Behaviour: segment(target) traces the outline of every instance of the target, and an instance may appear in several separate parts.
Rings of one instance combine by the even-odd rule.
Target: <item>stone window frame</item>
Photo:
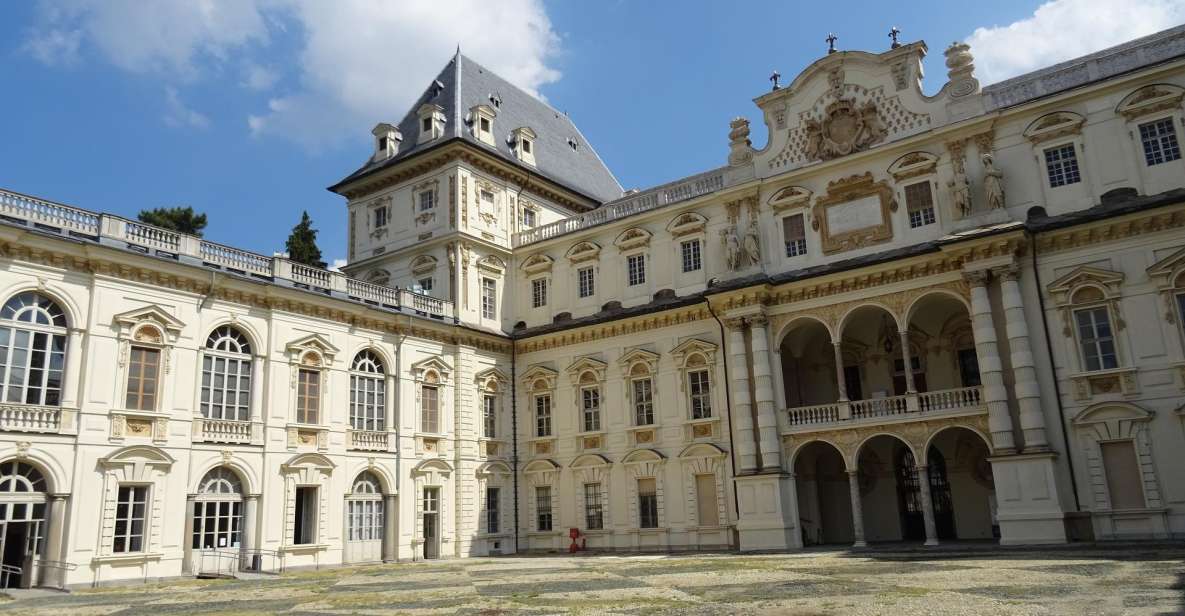
[[[728,454],[716,445],[705,443],[698,443],[687,446],[678,456],[684,480],[685,492],[684,496],[686,505],[688,526],[696,528],[713,529],[726,528],[730,526],[726,496],[726,485],[723,475],[726,471],[725,462]],[[699,523],[698,497],[695,476],[712,474],[715,481],[718,525],[709,527]]]
[[[581,449],[599,449],[605,447],[604,439],[607,431],[606,402],[605,392],[607,363],[591,357],[582,357],[573,362],[566,370],[573,389],[573,397],[576,415],[576,433],[582,444]],[[583,392],[589,389],[595,389],[598,394],[598,427],[593,430],[585,430]],[[597,447],[590,447],[584,437],[598,437],[601,442]]]
[[[666,459],[661,452],[651,449],[636,449],[624,456],[621,463],[627,469],[627,476],[631,482],[628,492],[628,510],[630,514],[630,531],[644,533],[660,533],[668,531],[664,489],[665,465]],[[640,502],[639,483],[640,479],[654,479],[657,505],[657,527],[642,528],[640,522]]]
[[[247,421],[258,422],[262,412],[263,398],[262,375],[266,369],[267,355],[257,342],[261,338],[254,329],[249,327],[243,322],[233,316],[231,318],[217,321],[207,328],[205,338],[199,343],[196,375],[199,380],[194,393],[194,418],[206,420],[201,409],[202,379],[205,372],[205,357],[220,357],[238,360],[246,359],[250,362],[248,416]],[[209,336],[224,327],[228,327],[239,332],[246,339],[250,349],[249,353],[233,353],[211,349],[208,345]]]
[[[451,388],[450,383],[452,368],[441,357],[433,356],[412,364],[411,371],[415,388],[415,407],[416,411],[415,428],[417,439],[421,439],[425,436],[436,439],[444,438],[449,434],[451,428],[446,421],[451,415],[445,411],[446,407],[446,401],[450,399]],[[429,432],[424,428],[423,387],[427,386],[437,388],[437,432]]]
[[[549,300],[551,281],[551,275],[538,275],[527,280],[530,285],[531,308],[535,309],[546,309],[549,304]]]
[[[809,210],[804,209],[783,210],[776,215],[781,249],[778,254],[783,262],[796,262],[808,258],[811,246],[810,233],[808,233],[809,221]],[[787,238],[785,230],[786,220],[795,216],[801,216],[803,233],[801,240],[802,244],[801,252],[792,256],[787,254]]]
[[[935,225],[940,229],[945,221],[941,211],[940,197],[941,193],[937,169],[939,156],[923,151],[913,151],[900,156],[887,168],[887,172],[894,178],[896,200],[906,206],[902,209],[904,229],[913,230]],[[909,202],[906,196],[906,188],[924,182],[929,182],[931,191],[931,206],[933,210],[934,222],[915,226],[911,225]]]
[[[563,527],[560,517],[559,479],[563,469],[551,459],[538,459],[528,463],[522,468],[528,491],[527,495],[528,534],[555,535],[563,534],[559,529]],[[538,511],[536,499],[535,487],[550,487],[550,500],[552,521],[551,530],[539,530],[538,525]]]
[[[511,134],[511,142],[516,158],[522,162],[532,166],[536,166],[537,135],[534,130],[529,127],[525,126],[514,129]]]
[[[612,462],[601,454],[582,454],[573,459],[569,465],[573,474],[574,497],[577,515],[577,528],[581,528],[585,534],[609,534],[613,533],[612,514],[612,504],[610,500],[610,483],[612,479]],[[594,483],[599,485],[602,525],[601,529],[586,529],[586,512],[585,485]]]
[[[600,274],[599,269],[600,262],[601,246],[591,241],[579,241],[571,246],[564,254],[575,274],[575,301],[577,305],[586,305],[595,303],[598,292]],[[579,272],[586,268],[591,268],[593,284],[593,292],[587,296],[580,296]]]
[[[476,475],[478,482],[477,494],[480,499],[477,533],[477,538],[503,538],[513,534],[513,472],[504,461],[489,461],[482,464],[477,468]],[[497,531],[492,533],[488,531],[488,521],[486,507],[486,490],[491,487],[499,488],[498,504],[499,508],[499,527]]]
[[[330,459],[320,453],[302,453],[294,456],[280,466],[284,489],[284,533],[279,551],[300,553],[323,552],[329,549],[330,527],[330,488],[332,484],[332,474],[336,466]],[[298,487],[317,487],[317,513],[316,536],[314,543],[295,544],[295,526],[296,496]]]
[[[496,147],[495,135],[495,121],[497,114],[496,110],[488,105],[483,104],[470,107],[468,120],[472,134],[479,142]],[[483,120],[488,125],[483,128],[482,124]]]
[[[1151,424],[1154,414],[1130,402],[1101,402],[1083,409],[1072,420],[1082,452],[1087,461],[1086,467],[1093,494],[1093,505],[1101,510],[1112,511],[1101,451],[1101,443],[1126,441],[1132,442],[1141,476],[1145,509],[1158,510],[1165,507],[1152,452]]]
[[[331,344],[328,339],[320,334],[311,334],[302,337],[286,345],[285,353],[289,365],[290,377],[290,401],[288,407],[289,429],[298,428],[315,429],[318,433],[318,448],[325,449],[328,445],[328,415],[330,408],[328,404],[333,398],[331,392],[331,375],[334,359],[339,352],[338,348]],[[319,391],[318,422],[314,424],[306,424],[298,422],[298,399],[299,375],[301,370],[313,370],[318,372],[320,376]]]
[[[526,402],[529,406],[531,423],[527,441],[530,448],[528,455],[533,456],[554,454],[555,441],[557,432],[557,396],[558,372],[546,367],[537,365],[529,368],[520,378],[527,398]],[[536,412],[536,398],[545,395],[550,398],[550,407],[549,434],[541,436],[537,433],[538,419]]]
[[[660,397],[658,379],[659,354],[642,348],[634,348],[625,352],[618,360],[623,387],[623,397],[624,407],[627,411],[627,427],[633,434],[639,429],[653,431],[661,426],[661,408],[659,404]],[[634,381],[650,380],[651,408],[652,422],[640,425],[637,421],[634,393]],[[657,437],[657,432],[650,437]]]
[[[1141,174],[1145,174],[1162,164],[1177,163],[1177,173],[1181,173],[1181,167],[1185,165],[1185,156],[1160,164],[1148,165],[1138,127],[1142,125],[1168,118],[1176,133],[1179,147],[1185,149],[1185,116],[1182,112],[1182,102],[1185,98],[1185,89],[1177,85],[1165,83],[1155,83],[1142,86],[1134,90],[1123,98],[1114,110],[1116,114],[1123,117],[1137,157]]]
[[[442,137],[444,133],[444,125],[447,120],[444,113],[444,108],[438,105],[430,103],[426,103],[417,109],[417,125],[418,131],[417,144],[422,144]],[[424,130],[424,120],[431,120],[429,130]]]
[[[671,219],[666,228],[672,240],[673,262],[678,264],[676,272],[677,276],[689,278],[706,276],[707,268],[707,218],[696,212],[685,212]],[[683,270],[683,244],[691,241],[698,242],[699,268],[691,270]]]
[[[96,562],[144,563],[161,560],[164,555],[164,528],[169,474],[175,459],[156,447],[145,445],[135,445],[122,448],[98,460],[102,484],[102,520],[112,522],[101,524],[100,529],[98,554],[92,560]],[[119,488],[125,485],[148,486],[142,549],[136,552],[114,552],[114,524]]]
[[[478,397],[481,401],[479,407],[481,415],[478,422],[481,427],[478,440],[481,445],[483,455],[500,455],[499,444],[508,440],[510,429],[506,424],[506,410],[508,406],[508,398],[510,394],[510,380],[505,373],[495,367],[491,367],[476,373],[475,378],[475,385]],[[487,436],[485,426],[485,404],[484,400],[486,396],[493,396],[495,401],[494,436]],[[494,442],[493,446],[489,445],[490,440]]]
[[[652,259],[649,251],[652,235],[650,231],[641,227],[631,227],[621,232],[615,239],[613,243],[618,249],[624,269],[622,273],[623,288],[630,292],[636,293],[649,287],[651,280],[650,272]],[[641,256],[641,279],[637,284],[631,283],[630,259]]]
[[[417,558],[422,554],[424,540],[423,517],[424,488],[434,488],[438,489],[437,512],[437,532],[440,545],[438,558],[445,558],[447,553],[444,548],[451,543],[455,526],[449,523],[454,500],[452,496],[451,483],[454,468],[446,461],[439,458],[429,458],[418,463],[411,471],[414,489],[413,496],[415,504],[412,549]]]
[[[423,226],[435,221],[436,213],[440,208],[440,179],[429,179],[414,185],[411,190],[411,215],[417,226]],[[431,206],[426,208],[422,208],[423,198],[426,194],[430,197]]]
[[[111,413],[110,439],[118,443],[129,437],[148,437],[155,443],[165,443],[168,439],[168,401],[172,399],[174,382],[170,377],[173,371],[173,358],[184,324],[158,305],[153,304],[115,315],[114,322],[118,347],[115,388],[116,403]],[[154,349],[159,351],[157,386],[154,408],[148,410],[126,409],[126,404],[132,346]]]
[[[691,338],[676,346],[671,352],[678,373],[680,392],[680,411],[684,419],[689,440],[695,440],[702,437],[695,436],[696,425],[707,424],[721,421],[720,409],[724,408],[719,398],[721,388],[717,362],[718,345],[698,338]],[[707,371],[709,379],[711,409],[712,413],[708,418],[693,418],[692,413],[691,393],[689,381],[690,373],[701,370]],[[712,431],[712,438],[719,438],[719,432],[714,425]]]
[[[1126,326],[1121,308],[1124,273],[1083,264],[1048,284],[1047,289],[1052,298],[1052,306],[1062,322],[1062,337],[1071,348],[1067,353],[1072,370],[1068,378],[1073,382],[1075,399],[1088,401],[1094,395],[1116,392],[1129,396],[1137,394],[1139,389],[1135,366],[1131,362],[1127,345]],[[1105,307],[1110,323],[1117,367],[1088,371],[1077,325],[1078,311]],[[1085,301],[1077,299],[1081,292],[1094,290],[1102,297]]]

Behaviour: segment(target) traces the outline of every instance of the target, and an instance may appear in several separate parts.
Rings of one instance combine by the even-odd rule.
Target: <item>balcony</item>
[[[385,452],[389,450],[388,447],[389,440],[387,431],[353,430],[349,430],[349,449],[353,450]]]
[[[252,444],[252,422],[246,421],[205,418],[195,418],[193,422],[193,441],[202,442],[236,444]]]
[[[982,385],[862,400],[846,401],[787,409],[787,424],[791,432],[810,431],[821,428],[840,428],[849,426],[898,421],[912,421],[934,416],[986,412],[983,397]]]
[[[43,433],[61,433],[63,409],[56,407],[9,404],[0,405],[0,431]]]

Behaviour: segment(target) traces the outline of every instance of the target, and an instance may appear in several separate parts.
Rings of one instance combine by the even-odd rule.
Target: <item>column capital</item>
[[[1020,267],[1015,262],[1007,265],[991,269],[993,276],[1002,280],[1013,282],[1018,281],[1020,276]]]
[[[860,471],[857,469],[853,470],[845,470],[846,474],[850,477],[856,477]]]
[[[244,495],[244,499],[250,501],[256,501],[261,498],[261,494],[257,493],[249,494]]]
[[[733,317],[724,319],[724,323],[729,330],[733,332],[744,331],[746,324],[746,319],[742,317]]]
[[[49,496],[50,499],[55,502],[68,500],[72,494],[69,493],[51,493]]]
[[[756,328],[764,328],[768,323],[768,318],[763,314],[758,314],[747,317],[746,319],[750,326]]]
[[[973,287],[981,287],[986,286],[990,278],[990,274],[989,270],[963,270],[963,278]]]

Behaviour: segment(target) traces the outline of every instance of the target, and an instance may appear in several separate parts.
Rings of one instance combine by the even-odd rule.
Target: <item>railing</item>
[[[854,421],[864,421],[880,419],[906,418],[920,414],[937,413],[948,411],[970,410],[982,408],[984,404],[982,387],[975,386],[902,395],[898,396],[850,401],[838,401],[833,403],[786,409],[787,425],[794,427]]]
[[[60,431],[61,417],[61,409],[57,407],[35,406],[5,404],[0,406],[0,430],[6,431],[27,432],[55,433]]]
[[[9,565],[0,564],[0,588],[10,588],[10,576],[21,576],[24,570],[20,567]]]
[[[204,418],[196,418],[194,422],[194,439],[207,442],[238,444],[251,444],[251,421]]]
[[[854,419],[860,419],[878,417],[885,417],[907,413],[908,408],[908,395],[851,401],[851,414]]]
[[[65,589],[65,573],[76,570],[78,564],[64,561],[36,560],[36,567],[43,571],[49,570],[55,572],[53,583],[49,583],[45,574],[42,574],[41,586],[52,586],[61,589]]]
[[[127,241],[143,246],[164,250],[169,252],[176,253],[180,251],[182,235],[176,232],[131,221],[125,221],[125,232]]]
[[[982,388],[978,386],[955,389],[918,393],[918,408],[922,412],[973,407],[982,405]]]
[[[607,204],[580,216],[565,219],[513,234],[513,243],[515,247],[522,246],[627,217],[674,203],[687,200],[721,190],[724,185],[724,170],[714,170],[676,182],[656,187]]]
[[[804,425],[820,423],[826,423],[840,420],[841,416],[841,404],[837,402],[828,404],[793,408],[789,410],[789,421],[790,425]]]
[[[33,222],[92,235],[99,235],[99,215],[88,211],[7,191],[0,190],[0,214]]]
[[[292,281],[323,289],[331,289],[331,272],[327,270],[316,268],[293,262],[291,265]]]
[[[368,451],[388,451],[388,433],[384,431],[356,430],[350,430],[350,449]]]
[[[350,297],[364,301],[374,302],[393,307],[397,307],[400,305],[399,296],[399,290],[393,288],[353,279],[347,279],[347,293]]]
[[[272,259],[265,256],[203,240],[200,243],[201,258],[204,262],[234,270],[266,276],[270,276],[272,272]]]
[[[284,569],[283,556],[278,552],[271,550],[255,549],[251,550],[217,549],[203,549],[198,551],[195,561],[196,566],[194,574],[198,577],[234,577],[237,572],[267,573],[282,573]]]
[[[446,302],[440,299],[406,290],[401,290],[400,305],[409,307],[418,312],[433,316],[448,316],[446,309],[446,305],[451,306],[451,302]]]

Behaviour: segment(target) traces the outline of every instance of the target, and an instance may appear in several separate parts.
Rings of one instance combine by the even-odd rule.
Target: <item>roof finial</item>
[[[835,47],[835,43],[839,38],[833,33],[829,33],[825,40],[828,42],[829,46],[828,50],[828,54],[834,53],[837,51]]]
[[[893,50],[901,46],[898,40],[898,35],[900,34],[900,30],[894,25],[889,31],[888,35],[892,42],[891,47]]]
[[[775,69],[772,73],[769,79],[772,83],[772,90],[776,90],[780,89],[780,73]]]
[[[456,54],[455,54],[458,58],[461,54],[461,47],[459,42],[458,41],[456,48]]]

